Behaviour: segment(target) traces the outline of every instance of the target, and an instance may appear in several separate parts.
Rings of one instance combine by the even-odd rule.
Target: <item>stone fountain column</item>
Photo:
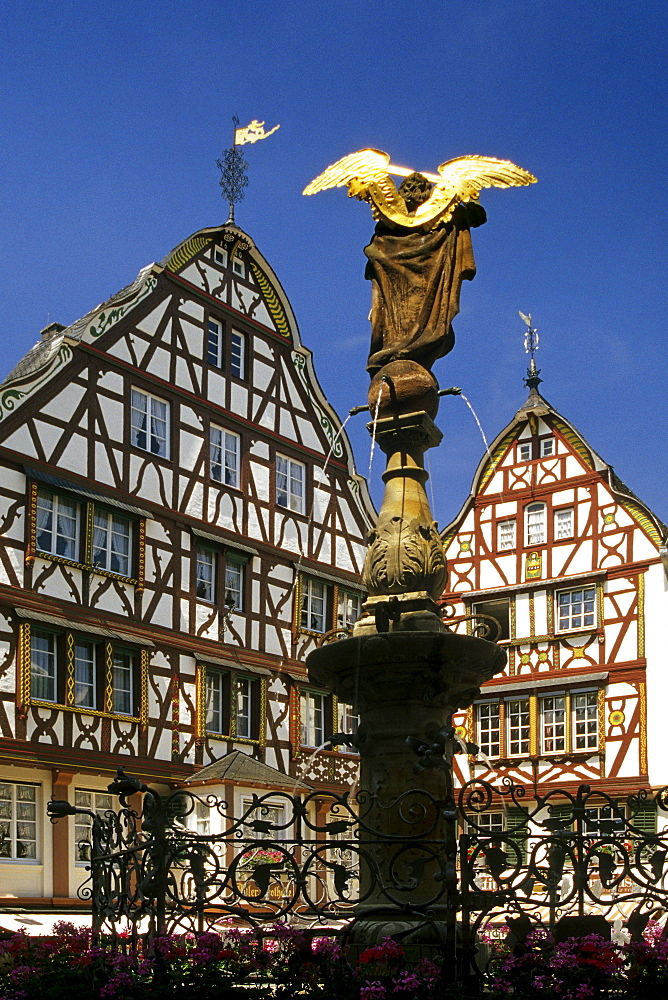
[[[400,936],[404,942],[441,947],[446,939],[454,949],[454,896],[456,888],[456,831],[452,784],[452,741],[440,732],[451,725],[452,712],[472,704],[484,681],[505,668],[506,653],[490,641],[451,632],[441,619],[437,602],[445,584],[446,568],[441,541],[425,493],[424,451],[440,442],[441,434],[432,421],[438,409],[438,386],[433,375],[414,361],[394,361],[379,372],[370,385],[369,406],[376,416],[376,441],[387,457],[384,499],[375,528],[369,534],[363,577],[368,596],[352,637],[324,645],[309,655],[307,665],[311,682],[328,689],[358,710],[361,765],[359,804],[360,898],[348,942],[362,947],[388,936]],[[416,752],[405,742],[409,736],[421,739],[435,751],[424,758],[431,766],[415,774]]]

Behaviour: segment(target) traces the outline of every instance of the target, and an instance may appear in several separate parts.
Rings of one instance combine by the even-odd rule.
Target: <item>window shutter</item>
[[[508,808],[506,812],[506,831],[510,838],[519,850],[521,863],[525,865],[527,858],[528,838],[529,834],[528,829],[528,820],[525,811],[519,808]],[[509,860],[512,864],[514,851],[509,852],[511,856]]]
[[[644,833],[653,834],[657,833],[657,811],[655,802],[642,802],[637,812],[633,813],[631,819],[631,823],[636,829],[640,830]]]

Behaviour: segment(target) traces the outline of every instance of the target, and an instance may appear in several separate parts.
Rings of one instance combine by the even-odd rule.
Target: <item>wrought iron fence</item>
[[[115,947],[167,933],[196,932],[237,924],[261,929],[266,923],[285,919],[332,933],[349,934],[360,912],[376,905],[443,924],[442,944],[452,978],[468,980],[481,972],[485,962],[484,933],[522,941],[536,927],[545,927],[564,937],[594,930],[608,935],[612,927],[636,940],[651,917],[662,918],[668,909],[668,830],[658,832],[650,819],[668,808],[668,790],[616,798],[582,784],[575,792],[553,788],[540,795],[504,779],[495,785],[474,778],[453,796],[437,797],[419,787],[389,802],[364,791],[353,797],[315,792],[304,797],[276,791],[254,796],[238,817],[224,800],[181,789],[164,798],[121,771],[109,789],[120,797],[120,809],[95,813],[61,802],[48,803],[51,818],[85,812],[93,823],[89,878],[79,895],[91,901],[95,935],[105,934]],[[127,798],[135,792],[144,792],[141,814],[132,809]],[[423,752],[418,768],[439,765]]]

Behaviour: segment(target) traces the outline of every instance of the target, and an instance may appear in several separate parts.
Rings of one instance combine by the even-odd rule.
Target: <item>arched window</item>
[[[546,543],[546,504],[539,502],[530,504],[525,509],[525,544],[528,546],[540,545]]]

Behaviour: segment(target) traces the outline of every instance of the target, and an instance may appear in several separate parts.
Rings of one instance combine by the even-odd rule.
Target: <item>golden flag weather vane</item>
[[[222,189],[222,196],[227,200],[229,207],[228,223],[234,223],[235,204],[244,199],[244,190],[248,184],[247,170],[249,165],[238,146],[248,143],[254,143],[273,134],[281,125],[277,125],[268,131],[264,130],[264,123],[254,119],[245,127],[239,128],[239,118],[235,115],[232,119],[234,127],[233,136],[233,145],[224,151],[221,157],[216,162],[221,172],[220,185]]]
[[[310,195],[331,187],[348,186],[348,196],[369,202],[374,218],[407,228],[429,230],[449,221],[457,205],[478,199],[481,188],[521,186],[537,182],[533,175],[510,161],[478,155],[463,156],[441,163],[437,174],[421,173],[391,164],[389,153],[369,148],[347,155],[332,165],[307,185],[302,194]],[[411,178],[420,177],[435,183],[431,193],[419,203],[413,203],[409,195],[408,199],[397,188],[390,174]],[[408,190],[405,181],[401,188]]]

